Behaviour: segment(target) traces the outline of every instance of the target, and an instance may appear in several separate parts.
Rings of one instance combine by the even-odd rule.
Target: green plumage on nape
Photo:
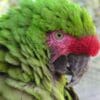
[[[9,12],[5,15],[3,15],[0,19],[0,75],[0,100],[73,100],[69,91],[73,91],[71,89],[67,90],[64,88],[66,84],[67,80],[66,81],[66,76],[62,76],[59,80],[54,80],[52,75],[49,69],[50,64],[49,62],[50,56],[49,52],[48,47],[46,44],[46,33],[50,31],[59,30],[63,30],[69,34],[76,37],[87,36],[85,35],[95,34],[95,28],[94,26],[91,18],[85,9],[76,4],[74,4],[68,0],[19,0],[21,1],[19,6],[15,8],[9,10]]]

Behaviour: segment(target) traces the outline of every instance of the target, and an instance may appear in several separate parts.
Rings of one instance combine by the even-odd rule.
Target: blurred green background
[[[97,57],[93,58],[91,58],[91,60],[89,64],[89,69],[85,75],[83,77],[79,83],[79,84],[76,85],[75,88],[79,95],[80,99],[81,100],[100,100],[100,52]],[[93,18],[93,20],[96,26],[99,39],[100,39],[100,0],[71,0],[74,2],[78,3],[82,6],[86,7],[89,12]],[[4,14],[5,13],[6,13],[9,8],[9,7],[14,6],[16,6],[17,5],[19,0],[0,0],[0,15]]]

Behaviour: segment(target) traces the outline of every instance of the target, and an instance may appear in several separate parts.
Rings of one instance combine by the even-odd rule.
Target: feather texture
[[[55,81],[53,78],[52,74],[49,69],[50,63],[49,64],[50,55],[48,47],[46,44],[46,34],[48,31],[59,30],[63,30],[69,34],[76,37],[80,37],[88,35],[94,35],[96,32],[91,18],[87,12],[84,8],[80,8],[80,6],[72,3],[67,0],[36,0],[34,3],[34,0],[21,0],[21,2],[19,6],[15,8],[9,10],[9,12],[1,17],[0,18],[0,74],[1,72],[0,79],[0,100],[48,100],[61,100],[76,100],[71,97],[70,89],[69,87],[69,91],[63,87],[65,86],[67,81],[65,75],[62,75],[60,79]]]

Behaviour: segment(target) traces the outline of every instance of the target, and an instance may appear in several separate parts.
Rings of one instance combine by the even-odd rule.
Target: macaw
[[[86,9],[81,7],[77,4],[74,3],[69,0],[20,0],[18,6],[10,8],[8,12],[0,17],[0,100],[79,100],[79,99],[72,86],[77,83],[81,78],[88,68],[88,63],[91,56],[95,56],[98,53],[100,46],[96,33],[95,25],[94,24],[92,18]],[[71,76],[70,79],[67,77]]]

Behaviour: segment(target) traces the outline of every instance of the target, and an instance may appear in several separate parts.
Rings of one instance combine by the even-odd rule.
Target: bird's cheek
[[[68,46],[64,45],[66,44],[61,44],[59,48],[59,51],[60,55],[67,55],[68,53]]]

